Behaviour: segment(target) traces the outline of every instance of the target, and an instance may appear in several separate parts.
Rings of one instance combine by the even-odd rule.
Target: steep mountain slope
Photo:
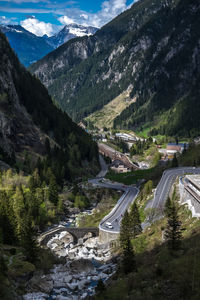
[[[148,124],[149,128],[154,128],[154,133],[160,132],[172,135],[177,134],[185,136],[198,134],[200,130],[200,125],[198,121],[199,110],[198,97],[199,90],[198,83],[200,67],[200,35],[198,29],[200,25],[200,4],[194,0],[141,0],[135,4],[128,10],[106,25],[93,36],[80,38],[70,41],[31,66],[31,71],[35,73],[47,87],[49,91],[62,108],[68,112],[75,120],[79,120],[91,113],[102,108],[107,103],[125,91],[132,89],[129,100],[135,99],[135,102],[131,105],[114,121],[115,127],[136,128]],[[170,117],[170,128],[167,122]],[[187,118],[183,117],[187,111]],[[192,115],[192,123],[190,121]]]
[[[122,111],[123,111],[133,103],[134,103],[135,99],[130,99],[130,92],[127,90],[118,96],[107,104],[103,106],[103,108],[93,113],[87,117],[85,119],[89,127],[89,124],[95,124],[95,128],[96,127],[100,129],[105,127],[110,129],[113,128],[115,118],[120,115]]]
[[[41,58],[54,49],[51,45],[47,43],[44,38],[36,36],[19,25],[11,25],[3,26],[5,25],[0,25],[0,29],[7,37],[9,41],[11,46],[14,50],[18,56],[20,60],[23,65],[27,66]]]
[[[52,37],[48,37],[46,36],[45,38],[48,44],[52,46],[54,49],[58,47],[63,44],[69,40],[73,38],[80,37],[87,35],[89,36],[94,34],[94,33],[99,29],[91,26],[84,26],[73,23],[73,24],[66,25],[63,29],[53,36]]]
[[[40,81],[30,74],[19,62],[9,45],[4,35],[0,32],[0,149],[1,159],[11,161],[14,156],[20,161],[24,161],[25,157],[24,151],[30,154],[30,158],[34,161],[38,157],[43,157],[48,154],[48,160],[45,167],[52,166],[55,172],[67,179],[81,174],[98,165],[97,151],[97,147],[88,134],[80,128],[64,113],[54,106],[50,97],[47,91]]]

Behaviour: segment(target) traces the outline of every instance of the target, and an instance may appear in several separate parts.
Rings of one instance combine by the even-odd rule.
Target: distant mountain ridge
[[[89,36],[94,34],[98,29],[98,28],[90,26],[84,26],[73,23],[72,24],[66,25],[63,29],[53,36],[51,37],[47,37],[46,35],[45,39],[49,45],[50,45],[55,48],[56,48],[63,44],[69,40],[77,37],[81,37],[86,35]]]
[[[134,130],[146,128],[155,135],[160,134],[187,136],[198,136],[200,132],[199,116],[200,112],[200,88],[199,84],[200,70],[200,19],[200,2],[195,0],[139,0],[131,8],[120,15],[96,32],[93,36],[77,38],[66,43],[46,56],[35,64],[31,65],[30,69],[45,85],[54,99],[58,101],[63,110],[67,111],[74,120],[78,121],[99,110],[105,105],[126,91],[130,91],[129,98],[124,100],[134,102],[119,114],[114,121],[114,127]]]
[[[50,45],[49,45],[43,37],[39,37],[33,34],[22,27],[23,26],[17,25],[0,25],[0,30],[5,34],[8,39],[11,46],[14,50],[16,54],[17,54],[20,61],[24,66],[28,66],[32,63],[36,61],[55,49]]]
[[[38,60],[64,43],[69,40],[76,37],[81,36],[94,34],[97,30],[97,28],[89,26],[83,26],[76,24],[66,25],[60,32],[51,37],[46,36],[40,37],[35,35],[19,25],[0,25],[0,29],[7,37],[11,46],[17,54],[19,59],[23,65],[28,66]]]

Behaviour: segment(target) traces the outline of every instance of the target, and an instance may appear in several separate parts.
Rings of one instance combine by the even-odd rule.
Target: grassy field
[[[134,102],[134,98],[133,100],[129,99],[129,92],[125,91],[113,100],[107,104],[100,110],[96,112],[95,112],[85,119],[86,121],[90,121],[93,125],[99,128],[107,127],[108,128],[113,128],[113,122],[116,117],[127,107],[131,105],[130,104]],[[125,100],[128,99],[128,101]]]
[[[144,127],[143,129],[139,131],[135,131],[135,132],[139,137],[144,138],[148,138],[148,133],[151,129],[151,127]]]
[[[159,169],[155,168],[149,168],[151,169],[138,170],[126,173],[117,174],[113,172],[109,172],[106,176],[106,178],[111,180],[114,181],[122,183],[126,185],[136,184],[138,181],[139,180],[143,179],[147,180],[151,179],[157,171]]]

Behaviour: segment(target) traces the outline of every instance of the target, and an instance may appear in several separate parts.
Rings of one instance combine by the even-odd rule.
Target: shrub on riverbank
[[[98,204],[91,215],[82,215],[79,220],[79,227],[98,227],[100,222],[104,216],[106,216],[111,210],[113,208],[120,197],[122,193],[123,192],[118,192],[114,190],[108,189],[98,189],[97,191],[93,192],[93,194],[97,193],[96,195],[96,199],[98,202]]]

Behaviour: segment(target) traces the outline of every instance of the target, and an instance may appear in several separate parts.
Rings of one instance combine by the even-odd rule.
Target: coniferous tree
[[[58,199],[58,186],[56,182],[55,176],[52,174],[50,178],[49,185],[49,201],[55,204],[56,205],[57,205]]]
[[[120,231],[120,244],[122,249],[123,249],[127,241],[127,239],[130,239],[131,237],[131,236],[130,219],[128,211],[125,211],[124,215],[121,222]]]
[[[24,233],[23,238],[22,245],[25,250],[26,256],[27,256],[27,260],[31,262],[35,262],[35,261],[37,257],[37,245],[34,237],[34,233],[33,229],[31,225],[30,219],[27,216],[24,221]]]
[[[131,242],[130,237],[127,237],[126,241],[124,241],[123,245],[122,262],[122,268],[124,273],[127,274],[135,270],[136,270],[136,265],[134,251]]]
[[[37,188],[41,186],[41,182],[39,173],[37,168],[36,168],[33,173],[30,177],[28,183],[28,187],[29,187],[31,191],[33,191]]]
[[[59,197],[57,205],[57,209],[60,214],[63,210],[63,200]]]
[[[127,274],[132,271],[135,270],[136,266],[135,261],[134,252],[133,248],[131,244],[131,234],[130,217],[128,211],[125,211],[124,216],[121,222],[120,233],[120,243],[122,250],[122,268],[124,273]]]
[[[1,239],[2,243],[11,244],[15,242],[16,241],[15,236],[13,223],[12,223],[14,220],[12,214],[11,208],[9,204],[9,200],[5,192],[6,191],[0,191],[0,225],[1,231],[0,236],[1,234]]]
[[[166,216],[170,216],[172,207],[172,203],[170,197],[168,197],[165,204],[164,212]]]
[[[20,186],[16,188],[16,191],[14,196],[13,205],[13,209],[15,217],[16,226],[15,227],[16,235],[20,244],[23,244],[24,230],[25,225],[24,222],[24,217],[26,214],[24,199],[23,191],[21,186]]]
[[[172,161],[172,166],[173,168],[178,167],[178,159],[177,158],[175,153]]]
[[[131,209],[130,216],[130,220],[131,236],[134,238],[136,238],[142,231],[140,216],[138,208],[136,202],[134,202],[132,207]]]
[[[181,228],[181,221],[179,220],[178,211],[178,210],[175,204],[173,202],[170,209],[168,212],[167,219],[168,217],[167,223],[167,227],[165,233],[165,237],[167,240],[169,249],[173,251],[176,250],[180,249],[181,241],[182,237]]]

